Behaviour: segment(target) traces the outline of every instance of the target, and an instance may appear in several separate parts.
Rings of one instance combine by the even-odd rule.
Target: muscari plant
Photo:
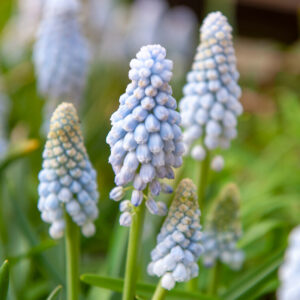
[[[241,89],[237,83],[239,76],[236,66],[236,59],[232,41],[232,29],[227,20],[220,12],[215,12],[209,14],[205,19],[201,28],[201,41],[198,47],[191,70],[187,75],[187,82],[183,89],[184,96],[181,100],[179,106],[182,119],[182,125],[184,129],[183,136],[183,140],[186,146],[186,153],[191,155],[196,161],[202,161],[201,174],[201,181],[199,184],[199,203],[201,208],[205,194],[209,169],[210,166],[214,171],[220,171],[224,165],[224,160],[219,154],[211,160],[211,152],[218,148],[229,148],[231,140],[235,138],[237,134],[237,117],[242,113],[243,109],[239,101],[241,94]]]
[[[191,282],[186,288],[194,293],[182,292],[186,299],[198,297],[198,277],[203,267],[199,259],[203,262],[204,267],[220,266],[221,262],[238,271],[244,260],[244,253],[236,245],[241,236],[240,199],[238,188],[233,184],[226,185],[201,221],[205,225],[203,230],[200,224],[200,208],[205,211],[207,207],[204,201],[209,167],[216,172],[224,168],[224,158],[218,154],[211,159],[211,153],[218,148],[228,148],[237,134],[237,118],[243,111],[238,99],[242,93],[237,83],[238,77],[230,27],[226,18],[219,12],[208,14],[201,28],[201,40],[192,68],[187,77],[187,83],[183,90],[184,96],[180,103],[180,115],[176,110],[178,105],[172,95],[171,80],[173,63],[166,58],[166,51],[161,45],[150,45],[142,47],[130,64],[129,78],[131,82],[119,100],[119,107],[110,119],[112,127],[106,139],[111,149],[109,160],[115,174],[115,186],[110,193],[110,199],[119,202],[120,216],[120,225],[130,227],[123,291],[123,300],[134,300],[137,294],[136,284],[142,233],[146,208],[152,214],[164,217],[155,248],[148,255],[152,258],[147,267],[148,274],[160,278],[153,295],[153,300],[161,300],[171,294],[177,283]],[[72,103],[63,103],[56,108],[53,114],[43,156],[43,165],[39,177],[39,197],[38,206],[43,221],[50,224],[49,233],[53,239],[66,238],[66,272],[67,300],[79,300],[79,228],[84,236],[89,237],[95,233],[94,221],[98,216],[98,197],[96,172],[92,166],[85,148],[76,110]],[[76,0],[48,0],[34,52],[39,89],[44,96],[55,101],[55,105],[62,100],[76,101],[81,97],[85,80],[88,54],[84,40],[80,33],[77,15],[79,7]],[[297,247],[299,243],[299,229],[292,234],[286,261],[280,270],[281,287],[278,292],[279,299],[298,299],[297,280]],[[165,182],[175,178],[174,168],[179,168],[183,162],[182,157],[184,153],[202,163],[200,181],[197,188],[190,179],[184,179],[179,183],[169,209],[166,204],[158,199],[161,192],[172,193],[174,189]],[[214,268],[214,275],[210,292],[214,295],[218,293],[216,287],[219,268]],[[58,294],[59,287],[51,294]],[[291,274],[295,277],[295,281],[290,280]]]
[[[79,280],[78,282],[79,271],[78,267],[79,261],[79,235],[78,230],[80,226],[83,235],[87,237],[92,236],[95,232],[95,226],[93,222],[98,216],[98,212],[97,203],[99,196],[97,189],[96,172],[92,166],[85,148],[76,110],[72,103],[62,103],[57,108],[53,114],[50,124],[50,128],[43,154],[43,167],[39,174],[39,196],[38,209],[40,210],[42,220],[51,224],[49,231],[50,236],[55,239],[58,239],[65,235],[66,242],[67,278],[67,286],[68,300],[78,299],[79,289]]]

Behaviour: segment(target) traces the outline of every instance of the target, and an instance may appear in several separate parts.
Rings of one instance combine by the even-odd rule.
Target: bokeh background
[[[242,101],[245,112],[239,120],[238,135],[231,148],[223,152],[225,159],[225,170],[211,175],[208,198],[213,198],[225,183],[232,181],[237,183],[241,191],[242,205],[242,218],[244,233],[240,245],[246,253],[246,263],[238,274],[224,267],[220,284],[224,290],[232,285],[241,274],[245,274],[261,264],[270,256],[286,246],[288,234],[293,227],[300,223],[300,31],[300,0],[205,0],[169,0],[84,0],[80,20],[92,54],[88,81],[80,111],[87,149],[93,164],[98,172],[98,182],[101,195],[99,204],[100,216],[96,223],[97,233],[93,238],[81,240],[82,250],[81,273],[90,272],[118,277],[123,275],[127,240],[127,229],[118,225],[118,205],[109,199],[108,194],[113,185],[114,175],[108,162],[109,146],[104,142],[110,127],[110,115],[117,109],[119,96],[123,93],[128,82],[129,61],[143,44],[160,43],[167,49],[168,57],[174,60],[174,75],[171,83],[175,98],[180,101],[186,73],[189,69],[199,40],[199,27],[205,15],[211,11],[220,10],[227,16],[234,29],[234,41],[241,78],[239,82],[243,90]],[[64,241],[54,242],[48,237],[48,226],[41,221],[37,206],[37,175],[41,167],[41,155],[45,141],[43,109],[46,100],[38,94],[32,59],[32,48],[39,23],[43,4],[43,0],[6,0],[0,2],[0,262],[8,257],[13,265],[12,270],[9,300],[33,300],[44,299],[55,286],[64,280]],[[140,281],[157,282],[145,274],[145,268],[158,231],[162,221],[161,217],[147,216],[143,246],[143,263],[138,271]],[[274,299],[278,282],[276,270],[266,280],[248,295],[250,299]],[[84,299],[119,299],[121,295],[83,285]],[[198,182],[199,166],[186,158],[184,168],[178,171],[177,178],[187,176]],[[205,286],[208,272],[202,269],[201,284]]]

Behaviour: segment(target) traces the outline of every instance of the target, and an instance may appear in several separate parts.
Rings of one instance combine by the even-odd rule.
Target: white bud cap
[[[220,155],[218,155],[214,157],[211,163],[211,169],[217,172],[220,172],[224,167],[224,163],[225,165],[224,158]]]

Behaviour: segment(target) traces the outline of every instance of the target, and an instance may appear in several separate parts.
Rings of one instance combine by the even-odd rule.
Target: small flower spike
[[[282,265],[279,270],[279,277],[281,284],[277,292],[277,300],[300,300],[300,284],[299,286],[300,279],[300,226],[298,226],[290,232],[289,241],[289,245],[287,250],[286,250],[284,263]]]
[[[210,267],[214,265],[215,261],[218,259],[235,270],[240,269],[241,266],[244,260],[244,252],[236,248],[236,244],[240,237],[242,232],[240,218],[240,197],[238,189],[236,185],[231,183],[225,186],[218,198],[215,201],[208,215],[203,234],[203,238],[202,240],[205,251],[203,255],[203,262],[206,267]]]
[[[37,75],[38,83],[38,88],[41,94],[48,99],[56,101],[54,107],[64,99],[72,99],[77,105],[83,92],[85,85],[87,73],[89,56],[88,49],[86,42],[80,31],[80,25],[77,18],[80,6],[78,0],[47,0],[43,8],[43,15],[36,41],[33,58]]]
[[[52,238],[57,239],[63,236],[65,227],[64,212],[68,213],[71,217],[74,223],[81,227],[82,232],[87,238],[95,233],[95,227],[93,222],[98,216],[98,212],[97,203],[99,196],[97,189],[96,171],[93,168],[90,162],[85,148],[77,114],[74,106],[70,103],[62,103],[55,111],[51,119],[50,130],[43,154],[43,167],[39,174],[39,197],[38,208],[44,221],[51,224],[49,232]]]
[[[160,209],[152,197],[159,195],[161,191],[166,192],[172,192],[172,189],[158,180],[163,178],[174,179],[173,168],[179,167],[182,163],[182,156],[184,148],[180,126],[180,116],[176,109],[176,101],[172,96],[172,90],[169,84],[172,74],[172,61],[166,59],[166,50],[159,45],[149,45],[141,48],[134,59],[130,63],[129,77],[132,81],[127,87],[126,92],[120,97],[118,110],[111,116],[112,128],[107,137],[107,142],[111,148],[110,162],[116,175],[115,182],[118,187],[113,190],[110,195],[112,199],[119,201],[122,197],[122,187],[132,183],[134,188],[131,200],[133,207],[141,204],[143,200],[143,191],[149,186],[150,196],[147,202],[148,209],[153,213],[159,213]]]
[[[241,94],[241,90],[237,83],[239,76],[236,66],[236,59],[232,41],[231,28],[225,16],[218,12],[214,12],[209,14],[205,19],[201,28],[201,42],[197,50],[192,69],[187,76],[187,82],[183,90],[184,96],[179,105],[182,119],[182,125],[185,130],[183,134],[183,139],[186,145],[187,149],[191,148],[198,139],[203,136],[204,144],[207,149],[212,150],[218,147],[227,148],[230,146],[230,141],[236,137],[237,133],[236,127],[237,123],[237,117],[242,113],[243,109],[239,101]],[[202,157],[196,154],[200,150],[192,150],[192,157]]]
[[[162,278],[162,287],[170,291],[174,287],[176,282],[186,282],[193,278],[198,276],[198,266],[197,262],[200,256],[203,252],[203,248],[200,242],[202,238],[201,227],[199,222],[200,218],[200,212],[197,199],[196,188],[191,179],[183,179],[180,183],[178,187],[167,217],[157,238],[157,245],[151,253],[152,262],[148,266],[148,273]]]

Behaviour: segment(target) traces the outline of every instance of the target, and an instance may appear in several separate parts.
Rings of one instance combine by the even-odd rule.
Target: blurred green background
[[[123,274],[128,230],[118,225],[118,205],[109,199],[108,194],[114,183],[114,175],[108,162],[109,146],[104,142],[110,127],[110,115],[117,109],[119,96],[123,93],[128,83],[129,61],[143,43],[159,42],[166,47],[174,61],[174,77],[171,83],[175,99],[180,100],[185,79],[185,73],[189,69],[198,40],[198,28],[205,13],[218,8],[227,15],[236,29],[235,44],[239,70],[241,74],[240,84],[243,90],[242,101],[245,111],[239,121],[239,135],[230,148],[222,153],[225,158],[225,168],[222,172],[211,174],[208,198],[214,198],[225,183],[232,181],[237,183],[241,190],[243,235],[240,245],[246,252],[246,261],[241,271],[237,273],[223,267],[221,284],[224,291],[240,277],[265,262],[268,257],[286,246],[288,232],[300,222],[300,171],[300,43],[294,35],[284,40],[284,33],[279,35],[274,21],[274,36],[254,26],[251,32],[247,31],[240,18],[247,13],[247,6],[241,10],[234,1],[199,1],[196,8],[194,1],[185,1],[194,10],[185,8],[174,12],[175,8],[184,1],[170,1],[171,8],[166,4],[153,6],[146,14],[154,15],[155,9],[162,9],[162,16],[172,12],[164,24],[165,34],[155,36],[161,27],[154,18],[148,22],[154,26],[147,34],[137,34],[135,19],[143,10],[143,5],[134,4],[130,1],[103,1],[91,0],[85,1],[82,19],[85,33],[91,44],[92,57],[88,81],[80,112],[86,145],[91,160],[98,173],[98,183],[101,196],[99,204],[100,216],[96,223],[97,233],[92,239],[81,238],[82,251],[81,272],[104,274],[117,277]],[[44,299],[56,285],[64,281],[64,241],[52,242],[48,235],[48,226],[41,221],[37,207],[38,195],[37,190],[38,182],[37,175],[41,167],[41,155],[45,141],[41,128],[43,121],[43,108],[45,101],[37,93],[35,76],[31,59],[32,45],[40,16],[39,0],[0,1],[0,76],[1,98],[9,98],[7,120],[0,122],[0,131],[8,143],[7,152],[1,153],[0,168],[0,262],[9,257],[12,267],[9,300],[33,300]],[[143,246],[143,263],[138,271],[140,281],[157,282],[155,278],[149,278],[145,271],[162,218],[147,215]],[[263,283],[243,299],[275,299],[275,291],[278,285],[276,271]],[[121,295],[83,285],[84,299],[119,299]],[[199,171],[198,165],[186,158],[183,168],[177,172],[178,178],[191,177],[197,183]],[[268,7],[264,8],[263,1],[256,1],[261,2],[250,7],[248,16],[251,21],[251,9],[266,9],[266,24],[273,19],[268,20]],[[176,20],[185,26],[180,39],[172,31]],[[281,12],[293,15],[297,21],[297,6],[295,0],[295,5]],[[299,29],[296,22],[283,27],[298,33]],[[89,2],[94,2],[98,10],[89,11]],[[205,285],[207,271],[202,270],[202,285]],[[280,9],[274,5],[273,9],[279,14]],[[125,26],[126,32],[119,30]],[[183,42],[185,47],[179,47]]]

